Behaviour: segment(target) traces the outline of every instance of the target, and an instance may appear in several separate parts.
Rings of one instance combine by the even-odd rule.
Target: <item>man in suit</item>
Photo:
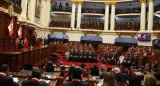
[[[74,55],[74,61],[77,62],[79,61],[79,57],[78,56],[79,54],[77,49],[76,48]]]
[[[88,57],[88,53],[86,49],[85,52],[83,54],[83,61],[86,62],[87,62]]]
[[[97,55],[95,51],[92,51],[92,53],[93,57],[92,62],[97,62]]]
[[[24,48],[24,44],[23,40],[21,40],[18,46],[19,49],[23,49]]]
[[[122,64],[121,66],[121,73],[129,74],[128,73],[128,71],[126,71],[124,66]]]
[[[52,62],[50,61],[48,61],[45,69],[46,69],[46,72],[54,72],[54,67]]]
[[[78,57],[79,57],[79,61],[83,62],[83,50],[80,50]]]
[[[128,75],[124,73],[121,73],[120,69],[118,67],[114,67],[113,70],[114,77],[117,82],[126,82],[128,79]]]
[[[18,86],[18,84],[12,81],[14,80],[6,75],[10,74],[9,73],[9,66],[7,64],[3,64],[2,66],[1,64],[0,71],[0,85],[3,86]]]
[[[71,51],[68,53],[70,53],[69,56],[69,61],[73,61],[74,57],[74,53],[72,48]]]
[[[88,60],[90,63],[93,59],[93,55],[91,51],[89,51],[88,56]]]
[[[79,68],[74,68],[72,71],[72,72],[71,76],[72,80],[73,81],[65,83],[61,86],[89,86],[88,83],[81,81],[82,76],[81,78],[82,70]]]
[[[95,62],[93,65],[93,67],[90,67],[91,75],[99,76],[99,69],[96,64]]]
[[[35,47],[35,43],[37,36],[36,32],[34,33],[32,38],[33,42],[32,46]]]
[[[51,86],[46,83],[42,81],[39,81],[39,80],[41,76],[41,71],[38,69],[36,69],[32,71],[32,79],[30,80],[26,80],[22,82],[22,86]]]

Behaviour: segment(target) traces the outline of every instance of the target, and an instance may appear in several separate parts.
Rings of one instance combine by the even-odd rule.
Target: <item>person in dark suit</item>
[[[97,62],[97,55],[95,51],[92,51],[93,59],[92,57],[92,62]]]
[[[47,83],[40,81],[39,80],[41,76],[41,71],[38,69],[36,69],[32,71],[32,79],[30,80],[26,80],[22,82],[22,86],[49,86]]]
[[[24,48],[24,44],[23,40],[21,40],[18,46],[19,49],[23,49]]]
[[[121,73],[129,74],[128,73],[128,71],[126,71],[124,66],[122,64],[121,66]]]
[[[95,62],[93,65],[93,67],[90,67],[91,75],[94,75],[99,76],[99,69],[96,64]]]
[[[54,67],[52,62],[50,61],[48,61],[46,67],[45,68],[46,72],[54,72]]]
[[[36,31],[33,35],[32,40],[33,43],[32,46],[35,47],[35,43],[37,36]]]
[[[72,76],[72,81],[70,82],[65,83],[61,86],[89,86],[88,83],[81,81],[81,77],[82,71],[80,68],[74,68],[72,72],[71,78]]]
[[[0,66],[0,85],[3,86],[18,86],[18,84],[14,82],[12,81],[14,80],[6,75],[9,75],[9,66],[6,64],[4,64]]]
[[[86,66],[87,65],[82,62],[82,64],[80,66],[83,70]]]
[[[79,55],[77,48],[74,53],[74,61],[76,62],[80,61],[79,60],[78,54]]]
[[[86,49],[85,52],[83,54],[83,58],[84,62],[87,62],[88,57],[88,53]]]
[[[78,53],[79,61],[83,62],[83,50],[80,50],[79,55]]]
[[[113,70],[114,77],[117,82],[126,82],[128,79],[128,75],[124,73],[121,73],[120,69],[118,67],[114,67]]]
[[[70,53],[69,56],[69,61],[73,61],[74,59],[74,52],[72,48],[71,51],[68,53]]]
[[[89,51],[88,55],[88,59],[87,59],[90,63],[93,59],[93,55],[91,51]]]

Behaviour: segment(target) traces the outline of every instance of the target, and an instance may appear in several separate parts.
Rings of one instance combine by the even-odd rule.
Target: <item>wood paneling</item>
[[[12,19],[12,17],[10,17],[7,13],[1,12],[0,13],[0,28],[1,26],[0,30],[1,28],[0,33],[0,51],[10,51],[15,49],[15,41],[17,37],[18,39],[18,33],[19,25],[21,24],[17,24],[17,17],[13,17],[14,21],[14,26],[13,35],[9,37],[9,33],[8,26],[10,23]],[[32,36],[35,30],[36,29],[27,25],[22,25],[22,34],[23,38],[27,38],[28,39],[29,47],[31,44],[32,40]]]

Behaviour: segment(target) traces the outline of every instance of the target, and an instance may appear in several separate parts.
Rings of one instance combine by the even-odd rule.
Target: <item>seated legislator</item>
[[[32,79],[30,80],[26,80],[22,82],[22,86],[50,86],[48,84],[42,81],[39,81],[39,80],[41,76],[41,71],[38,69],[36,69],[32,71]]]
[[[92,62],[97,62],[97,55],[95,51],[92,51],[92,53],[93,57]]]
[[[26,38],[24,38],[24,46],[25,48],[29,48],[28,42]]]
[[[50,61],[48,61],[46,67],[45,68],[46,72],[54,72],[54,67],[52,62]]]
[[[81,81],[82,76],[81,78],[82,70],[79,68],[74,68],[71,75],[72,81],[70,82],[65,83],[61,86],[89,86],[88,83]]]
[[[86,66],[87,65],[82,62],[82,64],[80,66],[83,70]]]
[[[63,78],[64,77],[68,77],[69,78],[65,80],[70,81],[72,80],[71,77],[72,72],[75,67],[74,65],[70,67],[68,72],[64,74]]]
[[[95,62],[93,65],[94,66],[90,68],[91,74],[92,75],[99,76],[99,69],[96,64]]]
[[[74,55],[74,61],[77,62],[79,61],[79,57],[78,56],[79,54],[77,49],[76,48]]]
[[[24,44],[23,40],[21,40],[18,46],[19,49],[23,49],[24,48]]]
[[[79,61],[82,62],[83,62],[83,50],[81,49],[78,56],[79,56]]]
[[[88,53],[86,49],[85,52],[83,54],[83,61],[86,62],[87,62],[88,57]]]
[[[89,51],[88,56],[88,62],[91,62],[93,59],[93,55],[91,51]]]
[[[128,79],[128,75],[124,73],[121,73],[120,69],[118,67],[114,67],[113,70],[114,77],[117,82],[126,82]]]
[[[74,57],[74,52],[72,48],[70,52],[69,51],[70,55],[69,53],[69,59],[67,60],[72,61],[73,61]]]
[[[156,85],[157,81],[157,80],[154,75],[146,74],[144,77],[144,86],[158,86],[160,85]]]
[[[2,66],[1,64],[0,71],[0,86],[18,86],[18,84],[12,81],[14,80],[6,75],[10,74],[9,73],[9,66],[7,64],[3,64]]]

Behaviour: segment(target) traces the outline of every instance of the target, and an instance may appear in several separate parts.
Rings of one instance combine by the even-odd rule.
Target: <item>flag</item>
[[[22,37],[22,27],[20,23],[20,26],[18,30],[18,35],[20,40]]]
[[[10,37],[13,33],[13,17],[8,27],[9,31],[9,35]]]

